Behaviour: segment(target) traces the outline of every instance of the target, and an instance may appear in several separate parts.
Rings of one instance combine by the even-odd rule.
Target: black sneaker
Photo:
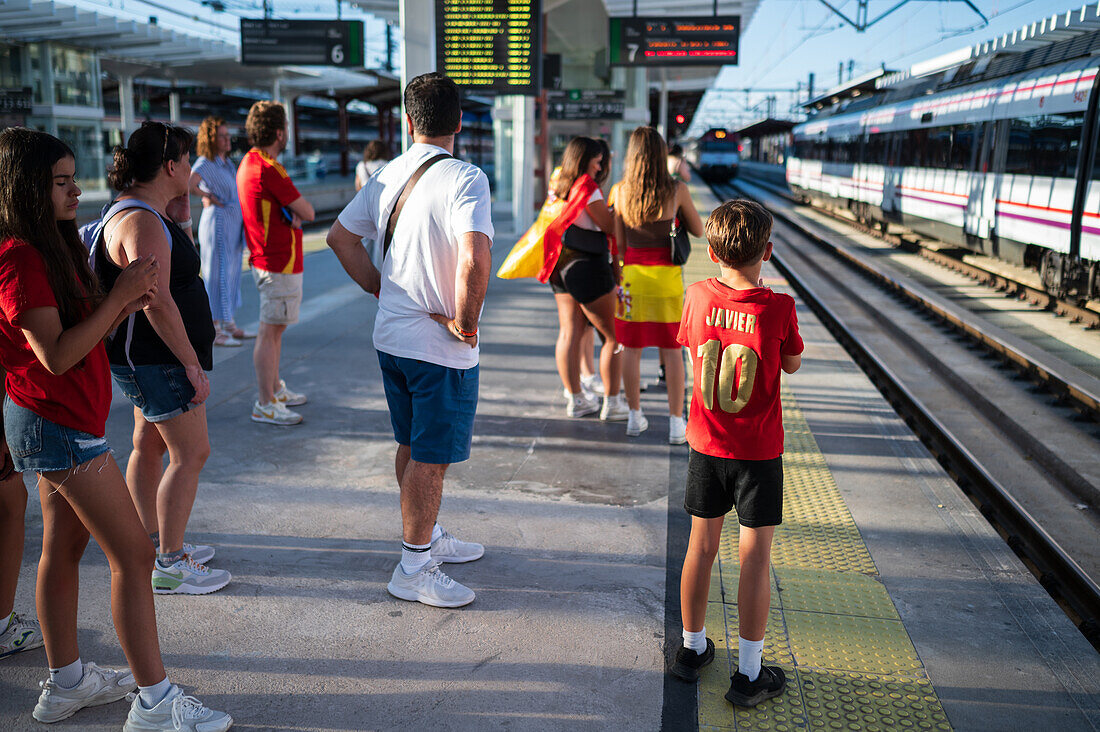
[[[734,705],[752,707],[763,701],[780,695],[784,690],[786,683],[785,675],[782,669],[776,666],[769,667],[762,666],[759,675],[755,681],[750,682],[746,676],[739,672],[731,677],[731,687],[724,697]]]
[[[706,638],[706,650],[700,654],[681,645],[676,654],[675,660],[669,669],[669,673],[684,681],[693,683],[697,681],[702,668],[713,661],[715,654],[715,647],[712,639]]]

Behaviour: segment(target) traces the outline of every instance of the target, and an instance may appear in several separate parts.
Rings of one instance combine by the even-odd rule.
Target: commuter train
[[[916,232],[959,246],[1037,269],[1047,290],[1060,297],[1094,298],[1100,296],[1100,150],[1097,141],[1100,75],[1100,32],[1089,32],[1012,53],[972,53],[970,58],[921,76],[905,73],[880,76],[872,90],[849,92],[843,102],[834,96],[816,116],[794,128],[792,148],[786,166],[786,180],[793,193],[820,205],[846,209],[867,223],[896,222]]]
[[[723,129],[710,129],[698,138],[690,139],[684,142],[685,156],[689,163],[697,169],[705,181],[723,183],[736,177],[740,163],[741,145],[737,134]]]

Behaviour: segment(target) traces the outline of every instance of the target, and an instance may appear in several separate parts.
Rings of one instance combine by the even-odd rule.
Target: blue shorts
[[[139,365],[132,369],[127,366],[111,365],[112,378],[131,403],[141,411],[145,420],[152,423],[166,421],[186,412],[195,407],[190,403],[196,393],[187,376],[183,365]]]
[[[398,357],[379,351],[378,355],[395,438],[398,443],[410,447],[412,460],[428,464],[448,464],[466,461],[470,456],[474,420],[478,396],[479,368],[457,369],[408,358]]]
[[[32,411],[16,404],[9,397],[5,397],[3,411],[5,434],[15,471],[40,473],[67,470],[85,463],[110,451],[106,438],[100,437],[51,422]]]

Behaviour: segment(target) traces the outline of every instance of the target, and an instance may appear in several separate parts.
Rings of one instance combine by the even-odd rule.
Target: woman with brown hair
[[[369,142],[364,149],[362,160],[357,163],[355,171],[355,187],[358,192],[366,183],[369,178],[373,174],[389,161],[389,153],[387,145],[380,140],[375,139]]]
[[[685,374],[680,345],[676,339],[683,307],[684,290],[681,267],[673,264],[671,257],[671,233],[676,220],[694,236],[703,236],[703,224],[685,183],[673,180],[668,170],[666,145],[660,134],[653,127],[639,127],[631,134],[624,163],[623,179],[617,185],[614,229],[620,255],[623,259],[622,274],[623,297],[615,325],[618,338],[625,347],[623,374],[629,410],[627,435],[637,436],[649,426],[640,406],[640,366],[641,348],[659,347],[665,368],[670,419],[669,441],[672,445],[686,442],[686,427],[683,415]]]
[[[544,239],[544,266],[538,277],[540,282],[549,282],[554,293],[559,317],[559,333],[555,350],[556,362],[564,387],[571,393],[566,413],[573,418],[599,412],[603,421],[619,421],[627,418],[627,407],[620,393],[621,369],[620,348],[615,336],[614,318],[619,265],[611,260],[608,237],[613,227],[613,220],[596,181],[605,157],[598,142],[584,136],[571,139],[564,152],[560,172],[553,184],[553,193],[566,202],[564,210],[547,229]],[[604,391],[602,409],[595,398],[587,395],[581,387],[579,366],[582,337],[588,322],[600,332],[603,342],[600,357],[600,370]]]
[[[240,283],[245,243],[243,221],[236,186],[236,166],[229,157],[232,142],[228,127],[223,119],[211,116],[201,122],[196,141],[198,156],[191,172],[191,182],[203,194],[203,210],[200,218],[198,232],[201,272],[206,288],[216,333],[214,344],[220,346],[241,346],[241,339],[255,337],[255,333],[247,333],[235,325],[234,316],[241,303]]]

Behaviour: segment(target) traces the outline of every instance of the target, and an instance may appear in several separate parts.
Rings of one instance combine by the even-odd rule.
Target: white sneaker
[[[83,663],[83,675],[77,686],[71,689],[62,688],[49,679],[40,683],[42,690],[38,701],[32,713],[33,718],[44,723],[53,723],[70,717],[82,708],[110,703],[122,699],[137,688],[137,683],[129,669],[115,670],[101,668],[91,662]]]
[[[274,394],[275,401],[287,406],[298,406],[306,404],[308,400],[305,394],[295,392],[288,389],[284,380],[280,379],[279,383],[280,387]]]
[[[570,417],[581,417],[596,413],[600,410],[599,400],[596,397],[586,394],[582,390],[582,394],[571,395],[571,400],[567,408],[567,415]]]
[[[682,416],[670,416],[669,420],[669,444],[674,445],[680,445],[686,443],[686,422]]]
[[[634,437],[638,436],[648,428],[648,421],[640,409],[638,410],[629,410],[627,422],[626,435]]]
[[[611,397],[605,397],[603,401],[603,406],[600,413],[600,419],[604,421],[623,421],[628,419],[630,410],[624,397],[621,393]]]
[[[138,694],[131,694],[132,701],[130,710],[123,728],[123,732],[158,732],[164,730],[175,732],[224,732],[232,726],[233,720],[230,715],[207,708],[195,698],[184,694],[178,686],[172,685],[166,697],[151,709],[146,709],[142,703]]]
[[[599,374],[594,374],[590,376],[581,376],[580,380],[583,389],[592,394],[601,394],[604,392],[604,388],[602,380]]]
[[[154,562],[152,577],[152,587],[154,594],[180,594],[199,595],[212,593],[225,587],[231,580],[231,575],[227,570],[215,569],[199,563],[185,553],[185,556],[168,567],[163,567],[158,560]]]
[[[295,425],[302,422],[303,416],[287,408],[283,403],[276,401],[269,404],[261,404],[257,401],[253,405],[251,417],[252,421],[280,425]]]
[[[440,538],[431,543],[430,553],[433,560],[448,563],[463,563],[473,561],[482,557],[484,553],[483,545],[473,542],[467,542],[458,539],[444,529]]]
[[[450,578],[442,571],[440,562],[434,559],[413,575],[405,575],[399,562],[387,587],[388,592],[397,598],[409,601],[417,601],[431,606],[449,608],[465,606],[476,598],[473,591]]]
[[[0,633],[0,658],[24,651],[44,646],[44,638],[38,621],[33,618],[28,619],[24,616],[16,614],[11,619],[10,624],[6,630]]]
[[[185,542],[182,545],[182,550],[192,558],[196,563],[205,564],[215,557],[215,548],[205,545],[195,545]]]

